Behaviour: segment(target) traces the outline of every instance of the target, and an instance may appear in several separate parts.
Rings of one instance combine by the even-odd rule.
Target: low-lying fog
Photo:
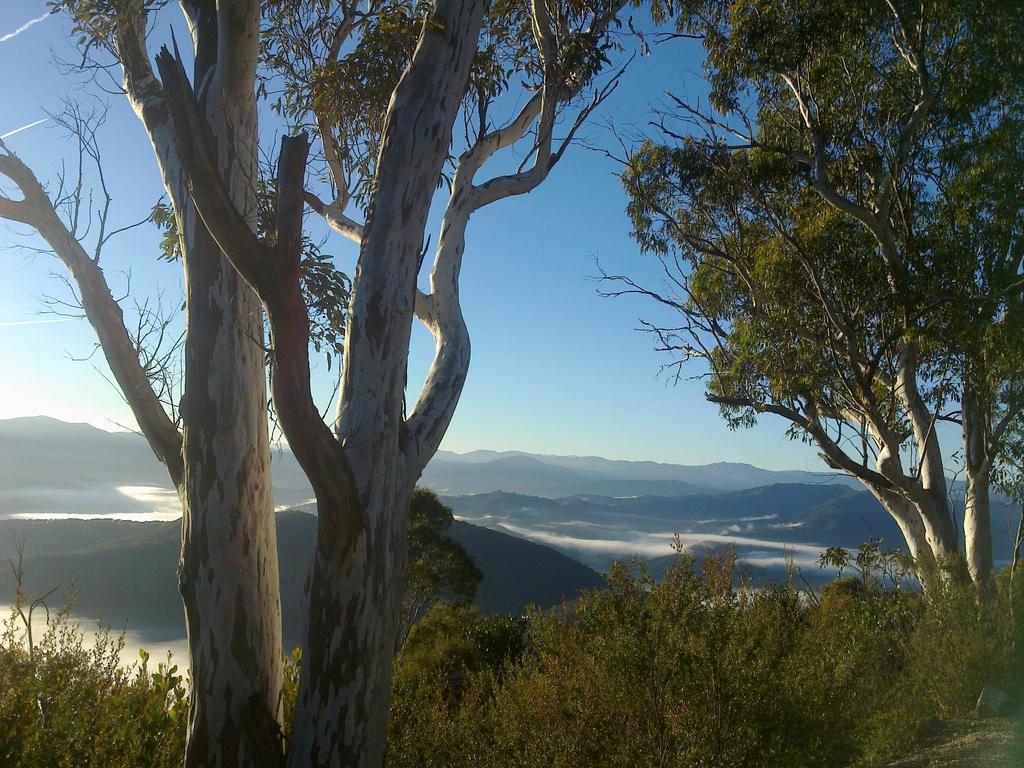
[[[169,636],[165,633],[136,629],[130,630],[115,627],[109,628],[109,635],[115,641],[123,635],[123,645],[119,654],[121,665],[126,668],[140,662],[139,650],[145,650],[150,656],[150,668],[155,671],[157,663],[166,661],[170,652],[173,664],[177,664],[182,672],[187,668],[189,659],[187,643],[184,637]],[[73,615],[68,620],[69,624],[78,628],[83,636],[83,646],[87,649],[94,649],[100,624],[95,619]],[[33,641],[38,646],[47,630],[46,612],[38,608],[33,612],[32,621]],[[12,616],[13,605],[0,603],[0,621],[5,629]],[[25,628],[21,618],[16,615],[13,619],[17,638],[24,642]],[[52,605],[50,616],[55,618],[57,605]]]

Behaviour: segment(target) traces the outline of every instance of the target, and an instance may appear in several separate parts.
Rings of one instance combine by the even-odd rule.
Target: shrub
[[[78,625],[68,622],[68,607],[52,619],[42,637],[31,648],[20,632],[14,611],[4,623],[0,644],[0,764],[8,768],[163,768],[182,764],[187,705],[183,680],[176,667],[160,663],[155,671],[150,670],[148,654],[142,653],[140,661],[126,669],[119,664],[124,638],[112,636],[102,628],[88,648]]]
[[[608,576],[608,589],[588,593],[570,607],[529,617],[526,650],[486,658],[472,635],[479,619],[447,607],[425,620],[397,669],[388,763],[390,768],[431,765],[482,768],[658,767],[880,766],[911,747],[923,722],[967,713],[984,685],[1020,673],[1010,652],[1013,627],[1005,588],[993,602],[979,605],[971,587],[946,585],[924,594],[902,589],[902,578],[889,578],[865,555],[855,578],[838,579],[814,598],[789,586],[757,589],[735,582],[733,557],[728,553],[707,557],[699,568],[693,557],[680,557],[659,583],[649,576],[643,563],[616,566]],[[451,686],[451,671],[464,670],[464,684]]]

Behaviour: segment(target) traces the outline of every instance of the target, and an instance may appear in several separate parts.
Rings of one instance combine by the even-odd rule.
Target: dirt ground
[[[1024,719],[1019,717],[1015,719],[999,718],[977,718],[967,719],[951,724],[940,734],[925,742],[915,755],[892,764],[890,768],[1024,768]]]

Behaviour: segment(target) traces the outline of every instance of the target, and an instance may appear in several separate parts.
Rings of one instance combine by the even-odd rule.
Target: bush
[[[616,566],[608,576],[608,586],[554,612],[529,616],[527,649],[487,660],[472,639],[475,623],[449,608],[428,618],[397,667],[388,763],[391,768],[432,765],[483,768],[545,768],[642,766],[764,766],[879,766],[911,748],[922,723],[968,713],[985,683],[1006,681],[1017,667],[1009,652],[1013,630],[1005,587],[995,600],[980,607],[972,587],[947,585],[923,595],[901,589],[900,581],[863,572],[853,579],[838,579],[816,598],[787,587],[766,588],[734,587],[733,557],[727,554],[706,558],[699,568],[693,557],[681,557],[660,582],[651,579],[642,563]],[[466,671],[462,685],[450,685],[454,668]]]
[[[147,654],[127,670],[119,665],[124,636],[112,637],[107,630],[99,631],[91,648],[85,647],[83,633],[68,620],[67,607],[53,618],[42,637],[30,647],[19,629],[15,611],[3,623],[0,638],[0,764],[7,768],[161,768],[182,765],[187,709],[184,684],[175,667],[160,663],[156,671],[150,671]]]
[[[1024,676],[1021,659],[1010,650],[1024,644],[1024,586],[1017,580],[1013,602],[1005,573],[992,600],[980,605],[971,586],[937,585],[926,596],[865,570],[833,582],[816,597],[788,586],[754,588],[736,581],[733,556],[728,552],[703,559],[681,556],[659,582],[650,577],[643,563],[615,566],[606,586],[554,611],[521,617],[489,617],[470,606],[438,603],[412,629],[395,663],[387,768],[620,768],[670,768],[881,767],[911,748],[924,725],[970,713],[982,687],[990,683],[1015,692]],[[146,654],[127,670],[119,662],[124,640],[101,630],[90,648],[64,609],[30,648],[13,612],[0,631],[0,764],[6,768],[161,768],[181,765],[187,714],[187,687],[176,667],[160,663],[153,672]],[[297,689],[299,653],[286,663],[286,731]]]

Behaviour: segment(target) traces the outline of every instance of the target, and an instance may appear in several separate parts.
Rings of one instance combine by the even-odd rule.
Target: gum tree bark
[[[185,604],[193,683],[185,766],[280,766],[283,756],[281,735],[283,664],[276,528],[271,485],[261,305],[258,298],[220,252],[179,181],[180,221],[186,241],[182,249],[187,278],[186,305],[189,332],[185,343],[185,388],[182,409],[185,467],[185,504],[179,584]],[[250,226],[254,226],[258,141],[254,82],[258,48],[259,3],[220,1],[215,14],[212,4],[194,7],[188,15],[196,44],[196,82],[205,83],[198,96],[215,142],[228,192]]]
[[[210,133],[179,58],[165,49],[157,59],[190,192],[202,219],[245,280],[257,290],[267,310],[272,337],[271,382],[279,420],[316,493],[319,517],[317,542],[310,574],[307,636],[288,762],[291,767],[379,767],[384,757],[392,671],[406,572],[409,501],[415,482],[441,442],[461,393],[470,361],[469,336],[459,307],[458,282],[468,222],[473,211],[501,199],[530,191],[545,179],[581,123],[611,90],[617,78],[582,109],[561,143],[553,146],[556,105],[574,98],[593,73],[568,86],[557,64],[556,33],[543,2],[535,2],[532,11],[542,74],[540,88],[508,124],[490,131],[484,125],[457,161],[427,294],[417,291],[427,217],[451,143],[453,124],[464,102],[485,9],[483,0],[436,0],[421,28],[418,44],[388,104],[372,181],[372,198],[364,225],[348,217],[338,200],[328,206],[302,188],[309,146],[305,134],[283,138],[278,163],[276,236],[263,242],[256,238],[228,194]],[[300,287],[303,204],[323,214],[333,228],[361,245],[349,306],[337,427],[335,433],[322,421],[309,389],[309,321]],[[408,351],[414,315],[435,335],[437,354],[413,411],[405,415]],[[494,153],[523,139],[536,126],[530,168],[478,184],[474,176]],[[585,33],[603,35],[623,3],[613,3]],[[339,161],[322,121],[318,120],[332,172]]]
[[[990,506],[993,466],[1002,452],[1007,432],[1017,421],[1024,405],[1018,402],[1006,405],[993,416],[991,403],[979,395],[978,391],[969,380],[965,385],[961,402],[965,479],[964,516],[964,535],[967,566],[971,577],[983,598],[993,594],[994,563],[992,545],[991,510]]]
[[[309,580],[309,618],[288,764],[296,766],[381,766],[384,754],[392,663],[405,575],[408,504],[420,466],[410,460],[404,410],[407,357],[414,309],[415,283],[427,214],[450,142],[453,123],[464,93],[484,11],[483,0],[439,0],[424,24],[416,53],[391,99],[380,154],[373,208],[367,222],[351,300],[347,331],[340,434],[332,436],[315,408],[309,388],[308,322],[298,285],[304,172],[308,146],[304,136],[284,140],[279,171],[277,244],[271,248],[256,241],[235,210],[218,173],[210,132],[205,130],[180,63],[165,49],[157,59],[172,105],[181,150],[192,180],[190,190],[204,219],[247,280],[260,289],[271,322],[273,350],[272,384],[279,415],[292,447],[316,490],[319,521],[317,542]]]
[[[184,345],[184,393],[180,407],[182,426],[179,477],[174,478],[183,506],[181,558],[178,575],[186,616],[192,680],[185,763],[188,768],[279,766],[284,762],[281,730],[283,667],[276,532],[270,470],[261,301],[226,260],[197,213],[186,186],[161,83],[150,65],[146,42],[149,2],[128,0],[100,17],[89,0],[67,0],[63,4],[79,28],[121,65],[126,96],[150,137],[164,185],[174,210],[185,279],[187,327]],[[226,191],[250,228],[254,225],[258,142],[254,81],[258,53],[259,3],[251,0],[182,0],[181,6],[192,35],[199,105],[216,149]]]

